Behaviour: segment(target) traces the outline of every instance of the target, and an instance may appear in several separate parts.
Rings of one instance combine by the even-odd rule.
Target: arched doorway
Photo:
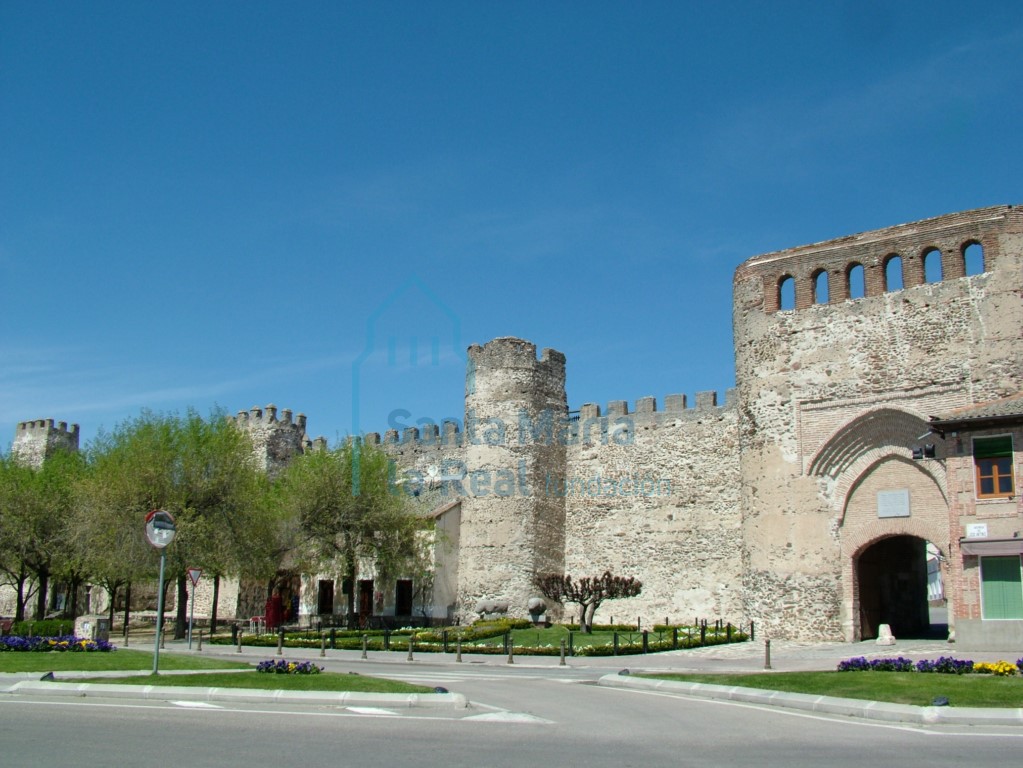
[[[897,535],[878,540],[863,550],[856,559],[855,565],[859,611],[859,638],[864,639],[877,638],[880,624],[888,624],[896,638],[942,637],[947,635],[947,627],[940,612],[931,611],[935,596],[935,584],[928,589],[929,573],[932,582],[936,573],[933,562],[930,568],[928,550],[937,551],[925,539],[908,535]]]

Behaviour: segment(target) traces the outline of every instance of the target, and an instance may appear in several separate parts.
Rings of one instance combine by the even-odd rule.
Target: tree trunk
[[[38,585],[38,592],[36,596],[36,601],[35,620],[41,620],[45,619],[49,586],[49,573],[47,568],[41,568],[37,571]]]
[[[81,580],[76,577],[71,577],[69,584],[69,608],[68,612],[69,618],[73,620],[77,618],[78,614],[78,607],[77,603],[78,599],[78,593]]]
[[[125,597],[124,620],[124,625],[126,633],[129,626],[130,620],[131,594],[131,583],[130,581],[125,584]]]
[[[19,575],[16,584],[17,597],[16,604],[16,608],[14,620],[17,622],[24,621],[25,617],[26,600],[25,589],[25,584],[27,577],[23,570]]]
[[[213,589],[212,604],[210,620],[210,627],[209,631],[211,636],[216,630],[218,618],[218,606],[219,596],[220,576],[215,574],[213,582]]]
[[[117,587],[116,583],[108,586],[108,591],[110,603],[108,611],[109,611],[109,620],[111,628],[113,627],[115,615],[115,604]]]
[[[356,569],[354,564],[347,566],[345,578],[348,582],[350,586],[347,596],[347,607],[346,626],[350,629],[354,627],[355,621],[355,595],[357,587],[356,574]]]
[[[177,604],[174,639],[178,640],[182,639],[186,636],[187,622],[187,605],[188,601],[187,578],[185,575],[180,575],[177,581]]]

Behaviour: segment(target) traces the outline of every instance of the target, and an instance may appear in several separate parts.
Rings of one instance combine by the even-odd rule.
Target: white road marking
[[[176,706],[187,708],[206,709],[225,709],[221,705],[213,704],[208,702],[194,701],[171,701],[170,703]]]
[[[399,714],[392,710],[374,707],[353,706],[349,706],[345,708],[351,712],[367,715],[379,715],[396,716]]]

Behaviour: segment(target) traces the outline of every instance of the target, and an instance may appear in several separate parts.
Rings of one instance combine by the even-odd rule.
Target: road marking
[[[470,716],[461,719],[468,721],[509,723],[553,725],[554,721],[549,720],[536,716],[525,713],[507,712],[496,712]]]
[[[396,716],[399,714],[392,710],[374,707],[348,706],[346,709],[357,714],[370,715],[377,715]]]
[[[223,709],[222,705],[213,704],[208,702],[194,701],[171,701],[170,703],[178,707],[202,709]]]

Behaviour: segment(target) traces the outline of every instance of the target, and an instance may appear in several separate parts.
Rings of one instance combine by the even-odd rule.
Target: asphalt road
[[[473,704],[464,710],[317,707],[111,701],[91,698],[62,700],[9,696],[0,697],[0,765],[10,768],[37,766],[276,766],[281,765],[490,767],[540,765],[584,765],[590,768],[715,765],[851,768],[874,764],[929,768],[948,765],[1001,766],[1017,758],[1023,745],[1020,729],[897,726],[661,694],[598,687],[590,683],[609,668],[481,664],[451,664],[378,662],[349,659],[327,661],[329,668],[381,675],[444,687],[466,695]]]

